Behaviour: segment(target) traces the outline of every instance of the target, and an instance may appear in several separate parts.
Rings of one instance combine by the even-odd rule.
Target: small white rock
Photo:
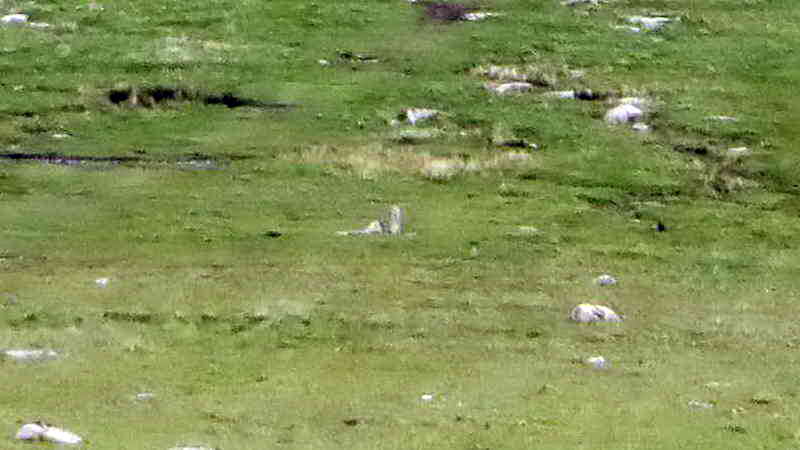
[[[652,129],[651,128],[650,126],[642,122],[638,122],[632,125],[632,130],[644,133],[644,132],[648,132]]]
[[[82,438],[75,434],[66,430],[41,424],[33,423],[24,425],[17,433],[16,438],[20,440],[35,441],[44,441],[64,445],[77,445],[82,443]]]
[[[484,12],[476,12],[472,13],[467,13],[462,16],[462,19],[468,21],[479,21],[487,19],[492,17],[496,17],[500,15],[496,13]]]
[[[483,86],[488,90],[499,95],[504,95],[518,93],[522,93],[530,91],[534,86],[530,83],[524,82],[513,82],[509,83],[487,83]]]
[[[729,116],[716,115],[718,116],[710,116],[705,119],[707,120],[725,122],[736,122],[739,120],[735,117]]]
[[[28,22],[29,16],[22,14],[10,14],[12,15],[7,15],[0,18],[0,22],[4,24],[23,24]]]
[[[643,111],[639,108],[630,104],[622,104],[608,111],[605,116],[605,121],[610,124],[615,125],[631,122],[638,120],[644,115]]]
[[[733,148],[729,148],[727,151],[727,154],[732,157],[740,157],[749,155],[751,152],[750,148],[744,147],[737,147]]]
[[[591,366],[596,369],[606,369],[608,366],[606,361],[603,356],[594,356],[585,360],[585,363]]]
[[[58,357],[58,353],[52,350],[32,349],[33,350],[23,349],[8,349],[10,350],[5,350],[0,353],[6,358],[20,362],[33,362],[54,359]]]
[[[328,66],[331,64],[330,61],[329,61],[325,59],[321,59],[317,61],[320,66]]]
[[[660,29],[675,19],[664,17],[652,17],[634,16],[627,18],[627,21],[632,24],[639,25],[650,31],[655,31]]]
[[[694,400],[690,400],[687,404],[687,406],[691,409],[710,409],[714,407],[715,406],[711,403],[702,401]]]
[[[433,400],[434,399],[434,395],[432,394],[424,394],[421,396],[421,400],[427,402],[429,402]]]
[[[107,287],[110,281],[110,279],[108,278],[99,278],[95,280],[95,284],[99,287],[103,288]]]
[[[408,108],[403,111],[403,114],[410,125],[415,125],[419,122],[434,118],[439,115],[439,111],[433,109],[417,108]]]
[[[617,280],[612,276],[608,274],[602,274],[595,279],[596,284],[600,285],[601,286],[608,286],[613,285],[617,283]]]
[[[570,318],[575,321],[581,323],[604,322],[621,322],[622,320],[616,312],[606,306],[590,304],[580,304],[571,311]]]
[[[135,399],[139,401],[147,401],[152,400],[155,398],[155,394],[150,392],[142,392],[144,393],[140,393],[136,394]]]
[[[574,99],[575,97],[575,91],[573,90],[567,90],[565,91],[556,91],[548,92],[544,94],[545,96],[554,98],[563,99]]]
[[[29,25],[31,28],[35,28],[42,29],[49,28],[52,26],[48,23],[40,22],[30,22]]]
[[[70,137],[70,135],[65,133],[56,133],[51,136],[55,139],[65,139]]]

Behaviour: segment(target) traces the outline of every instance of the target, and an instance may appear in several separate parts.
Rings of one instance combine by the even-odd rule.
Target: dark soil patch
[[[104,157],[92,156],[72,156],[55,153],[33,153],[17,152],[15,153],[0,153],[0,159],[6,159],[16,161],[39,161],[53,164],[72,165],[80,164],[84,162],[109,163],[119,163],[141,161],[140,157],[120,156],[108,156]]]
[[[700,156],[705,156],[709,154],[709,148],[703,145],[690,145],[678,144],[673,147],[674,150],[679,152],[692,154]]]
[[[425,6],[425,13],[427,17],[433,20],[446,21],[455,21],[462,20],[465,14],[469,12],[473,9],[463,4],[457,3],[427,3]]]
[[[279,109],[289,108],[296,105],[288,102],[269,102],[243,97],[231,92],[213,93],[205,93],[198,90],[182,87],[166,86],[137,87],[116,88],[111,89],[106,93],[106,97],[110,103],[115,105],[151,108],[164,104],[182,102],[198,102],[208,105],[223,105],[229,108],[248,107]]]

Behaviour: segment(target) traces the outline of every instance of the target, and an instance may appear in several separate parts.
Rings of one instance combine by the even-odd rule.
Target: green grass
[[[0,26],[0,153],[139,158],[125,163],[89,162],[72,166],[0,159],[0,348],[54,348],[62,358],[34,365],[0,360],[6,387],[0,395],[3,448],[28,448],[11,437],[21,424],[40,419],[77,432],[95,449],[167,449],[184,442],[228,449],[292,448],[407,449],[791,449],[800,446],[799,392],[796,386],[797,236],[800,230],[797,140],[798,10],[789,0],[618,0],[594,7],[502,0],[482,5],[505,16],[478,23],[433,23],[407,1],[296,1],[110,2],[100,11],[75,0],[34,3],[0,0],[0,13],[23,11],[51,29]],[[538,94],[492,97],[471,70],[483,64],[532,65],[553,76],[553,89],[584,88],[657,100],[649,135],[607,126],[602,119],[611,103],[553,100]],[[145,107],[111,104],[108,90],[123,87],[173,86],[297,105],[285,110],[212,106],[193,101]],[[438,108],[437,137],[410,145],[389,122],[407,107]],[[362,228],[396,203],[407,209],[408,236],[341,237],[334,232]],[[577,325],[566,320],[572,306],[589,301],[610,305],[626,317],[621,324]],[[653,13],[682,19],[659,32],[632,35],[613,28],[630,15]],[[500,132],[540,145],[528,160],[512,161],[488,142]],[[477,163],[480,169],[433,180],[424,172],[434,159]],[[580,361],[603,354],[612,368],[596,372]],[[602,272],[616,275],[620,284],[603,288],[592,282]],[[341,59],[340,51],[376,56],[377,63]],[[725,151],[743,145],[753,154],[734,160]],[[714,404],[709,410],[691,410],[692,399]],[[736,116],[736,123],[708,121],[711,115]],[[134,400],[139,392],[154,392],[153,401]],[[578,68],[587,74],[578,81],[565,75]],[[99,277],[110,277],[108,288],[94,285]]]

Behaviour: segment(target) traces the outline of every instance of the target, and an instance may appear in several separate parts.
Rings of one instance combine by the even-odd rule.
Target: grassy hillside
[[[33,364],[0,359],[5,387],[0,394],[0,448],[29,448],[12,437],[22,424],[41,419],[80,434],[91,449],[168,449],[184,443],[223,449],[791,449],[800,447],[800,399],[796,381],[800,195],[798,140],[800,11],[791,0],[622,0],[566,6],[555,0],[488,0],[466,6],[499,14],[482,21],[440,21],[426,16],[426,7],[401,0],[339,1],[117,1],[100,4],[62,0],[31,2],[0,0],[0,16],[18,12],[50,27],[0,24],[0,349],[54,349],[60,358]],[[336,231],[361,229],[396,203],[408,212],[407,233],[400,236],[339,236]],[[498,96],[484,88],[488,66],[517,67],[534,81],[531,92]],[[605,113],[629,96],[645,99],[647,132],[604,122]],[[625,316],[622,323],[578,324],[567,319],[573,306],[586,302],[608,305]],[[631,16],[665,16],[673,21],[658,31],[621,30]],[[435,108],[437,117],[412,126],[401,115],[406,108]],[[548,92],[591,89],[600,99],[557,99]],[[610,368],[596,371],[582,361],[604,355]],[[616,286],[600,286],[593,280],[605,272],[618,278]],[[505,141],[537,145],[518,149],[499,145]]]

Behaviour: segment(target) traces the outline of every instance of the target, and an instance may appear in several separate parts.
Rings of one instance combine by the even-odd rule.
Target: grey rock
[[[606,322],[621,322],[622,320],[619,315],[610,308],[601,305],[585,304],[580,304],[573,309],[569,317],[574,321],[581,323]]]
[[[510,82],[508,83],[485,83],[484,88],[493,93],[500,95],[505,95],[522,93],[529,92],[533,87],[532,83],[522,82]]]
[[[55,359],[59,356],[57,352],[49,349],[8,349],[0,351],[0,355],[5,358],[19,362],[37,362]]]

